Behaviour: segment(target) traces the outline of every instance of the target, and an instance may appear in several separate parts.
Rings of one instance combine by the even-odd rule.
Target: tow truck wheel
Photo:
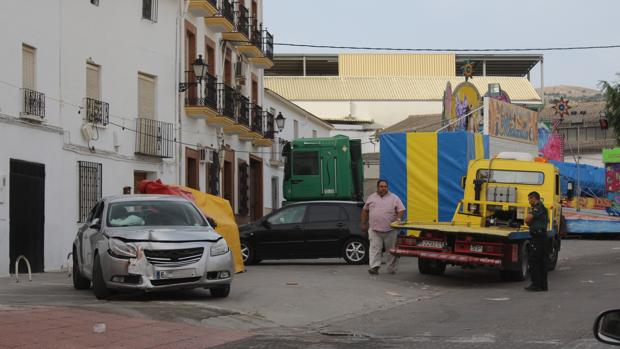
[[[418,269],[421,274],[434,275],[442,275],[445,273],[446,265],[443,261],[418,258]]]
[[[525,241],[519,244],[519,256],[518,265],[516,269],[510,270],[500,270],[500,276],[501,280],[506,281],[521,281],[525,280],[529,277],[530,273],[529,268],[529,242]]]

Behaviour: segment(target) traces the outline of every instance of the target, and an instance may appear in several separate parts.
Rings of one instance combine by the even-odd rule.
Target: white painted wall
[[[0,59],[3,63],[0,67],[0,173],[9,177],[9,164],[11,158],[41,163],[46,165],[45,198],[45,270],[57,270],[64,264],[77,228],[78,212],[78,182],[77,161],[91,161],[103,164],[103,195],[119,194],[126,185],[133,186],[133,170],[141,170],[151,172],[169,182],[174,182],[176,178],[175,161],[134,155],[136,136],[134,132],[137,114],[137,85],[138,71],[156,76],[156,112],[158,120],[174,123],[176,119],[176,78],[175,45],[178,2],[171,0],[159,0],[158,22],[141,19],[141,1],[101,1],[99,7],[86,2],[52,0],[44,1],[25,0],[0,3],[0,19],[5,25],[5,30],[0,31]],[[110,103],[110,122],[121,126],[110,125],[98,129],[97,139],[88,143],[80,134],[85,114],[81,109],[86,91],[86,61],[90,58],[101,67],[101,100]],[[22,72],[22,42],[36,48],[36,90],[46,94],[46,118],[42,126],[32,126],[20,120]],[[8,275],[9,267],[9,221],[10,203],[7,183],[0,206],[0,276]],[[113,141],[115,133],[119,147],[114,147]],[[94,147],[94,151],[87,150],[89,145]]]

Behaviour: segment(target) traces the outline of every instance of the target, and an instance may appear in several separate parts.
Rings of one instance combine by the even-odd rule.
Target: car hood
[[[221,235],[211,228],[205,227],[124,227],[119,228],[108,228],[105,233],[107,236],[117,238],[126,241],[146,241],[169,242],[183,242],[200,241],[215,242],[221,238]]]

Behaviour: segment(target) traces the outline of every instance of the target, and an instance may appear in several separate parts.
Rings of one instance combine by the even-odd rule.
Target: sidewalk
[[[12,307],[0,306],[0,348],[143,348],[207,348],[250,337],[253,333],[179,323],[144,319],[99,312],[79,310],[65,307],[49,307],[45,306],[27,307]],[[102,325],[94,326],[98,324],[105,324],[105,330],[101,332]],[[100,334],[94,331],[98,326]]]

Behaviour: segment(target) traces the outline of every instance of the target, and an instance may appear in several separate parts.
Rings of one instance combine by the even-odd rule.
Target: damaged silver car
[[[208,288],[213,297],[228,297],[233,274],[233,259],[225,239],[212,228],[203,214],[191,201],[180,197],[165,195],[125,195],[105,198],[98,202],[91,211],[85,224],[80,227],[73,243],[73,281],[75,289],[88,289],[92,283],[95,296],[99,299],[105,299],[113,292],[121,290],[137,290],[146,291]]]

